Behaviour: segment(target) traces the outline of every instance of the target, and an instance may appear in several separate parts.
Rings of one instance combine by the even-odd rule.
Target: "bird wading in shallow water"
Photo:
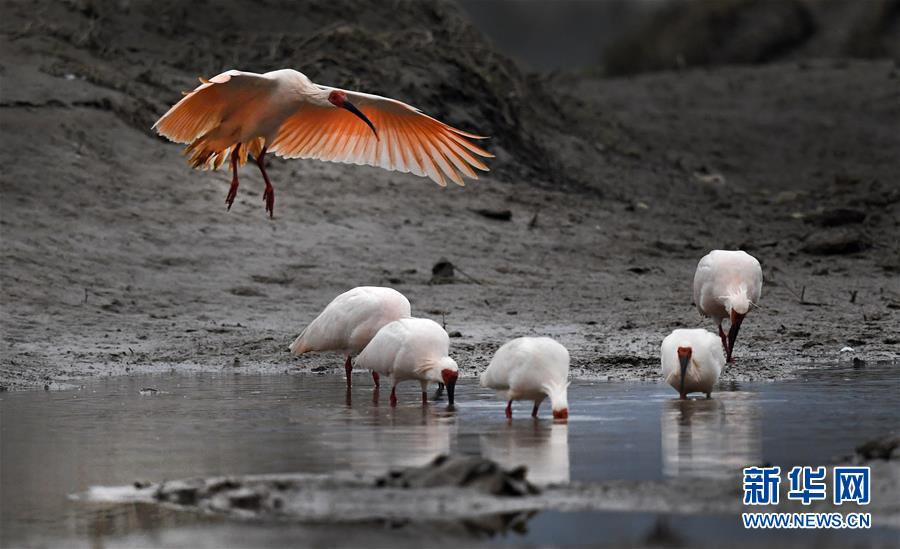
[[[481,374],[480,382],[483,387],[494,389],[500,397],[507,401],[506,417],[512,419],[512,401],[517,400],[530,400],[534,402],[532,417],[537,417],[539,406],[548,395],[551,401],[553,417],[557,419],[568,419],[567,389],[570,383],[567,381],[570,358],[567,349],[556,341],[546,337],[521,337],[508,342],[498,349],[486,370]]]
[[[408,318],[395,321],[383,327],[357,357],[356,365],[391,377],[393,383],[390,398],[391,407],[397,406],[396,389],[397,384],[406,380],[418,380],[421,384],[423,405],[427,404],[427,387],[430,382],[445,384],[449,406],[454,404],[455,385],[458,377],[458,365],[449,355],[449,335],[438,323],[428,319]]]
[[[398,319],[411,317],[411,309],[409,301],[399,292],[391,288],[381,287],[356,287],[334,298],[326,307],[301,333],[290,346],[291,353],[298,355],[313,351],[335,351],[343,353],[346,357],[345,366],[347,389],[351,388],[351,356],[360,352],[372,339],[383,326]],[[378,373],[373,370],[372,374],[376,387],[380,384]]]
[[[762,285],[762,271],[757,259],[743,251],[713,250],[699,261],[695,274],[693,286],[693,299],[700,313],[705,316],[712,317],[716,323],[721,341],[726,353],[727,362],[732,362],[733,347],[745,315],[759,302]],[[725,334],[722,323],[727,317],[730,321],[729,333]]]
[[[170,140],[187,145],[185,152],[193,168],[217,169],[229,160],[233,175],[226,202],[229,211],[239,187],[238,167],[245,164],[250,155],[254,158],[265,182],[264,201],[271,217],[274,211],[274,190],[265,168],[265,154],[270,153],[287,158],[309,158],[335,162],[374,166],[428,177],[444,187],[449,180],[463,187],[463,177],[478,179],[475,170],[489,171],[479,158],[494,156],[470,141],[484,138],[452,127],[426,115],[414,107],[393,99],[314,84],[301,72],[289,68],[260,74],[231,69],[208,80],[201,79],[201,85],[189,92],[154,124],[153,129]]]
[[[720,338],[704,329],[676,329],[663,340],[661,347],[661,364],[662,374],[665,381],[678,391],[682,401],[690,392],[703,392],[710,399],[712,389],[718,379],[725,364],[724,350]]]

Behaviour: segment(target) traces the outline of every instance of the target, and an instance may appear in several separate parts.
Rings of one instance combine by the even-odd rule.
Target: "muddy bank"
[[[95,487],[73,497],[86,502],[119,503],[142,502],[242,519],[344,522],[374,521],[457,522],[496,517],[523,517],[532,512],[550,509],[569,512],[586,511],[614,511],[728,515],[735,516],[748,510],[742,503],[742,487],[732,479],[672,479],[661,482],[637,481],[618,481],[553,485],[540,489],[528,483],[526,470],[506,471],[490,460],[464,456],[441,456],[428,465],[389,472],[381,477],[352,474],[326,475],[276,475],[177,480],[154,484],[137,481],[133,486]],[[899,460],[867,460],[857,455],[851,463],[868,465],[878,482],[873,484],[872,503],[864,509],[873,515],[874,526],[900,528],[900,505],[893,496],[899,491],[900,464]],[[807,506],[788,500],[785,482],[779,505],[766,510],[782,512],[843,512],[847,510],[828,502],[820,502]],[[511,520],[496,522],[496,534],[506,528]]]
[[[58,387],[83,376],[178,371],[274,372],[339,370],[340,361],[328,356],[290,357],[286,346],[334,295],[359,284],[391,285],[410,297],[415,314],[445,322],[464,375],[475,375],[505,340],[522,335],[551,335],[571,349],[574,375],[613,380],[655,379],[659,341],[673,327],[713,326],[698,316],[690,301],[695,262],[710,248],[743,248],[760,258],[766,276],[761,307],[746,319],[726,381],[784,379],[799,368],[843,360],[896,361],[900,332],[900,188],[897,181],[900,115],[897,66],[887,61],[848,61],[724,68],[616,79],[575,72],[550,78],[523,75],[483,44],[449,4],[416,3],[396,21],[369,15],[345,30],[340,9],[311,10],[295,25],[288,3],[258,9],[256,21],[278,23],[282,38],[268,43],[252,28],[210,46],[217,20],[188,17],[179,3],[155,5],[154,18],[181,22],[177,32],[150,21],[147,5],[137,3],[131,16],[149,21],[132,34],[119,32],[128,19],[101,3],[85,12],[48,2],[39,10],[13,5],[3,23],[0,50],[3,80],[0,193],[2,284],[0,387]],[[148,125],[196,79],[236,64],[251,71],[292,65],[328,83],[393,94],[464,128],[494,134],[495,172],[466,187],[441,189],[420,178],[353,166],[273,160],[270,172],[276,189],[276,218],[264,217],[259,175],[248,169],[233,211],[224,211],[228,175],[189,171],[177,147],[151,136]],[[439,53],[449,40],[462,36],[475,47],[467,64]],[[444,258],[458,267],[453,284],[431,284],[432,267]],[[320,27],[319,42],[293,43],[292,34]],[[400,29],[420,20],[428,32],[410,37]],[[187,36],[200,45],[190,52],[176,49]],[[509,211],[498,218],[477,210]],[[366,29],[384,27],[373,39]]]

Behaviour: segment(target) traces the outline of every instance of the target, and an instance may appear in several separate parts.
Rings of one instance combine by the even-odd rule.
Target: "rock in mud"
[[[475,209],[474,212],[486,218],[494,220],[503,221],[512,221],[512,214],[511,210],[507,209],[500,210],[486,209]]]
[[[198,494],[205,484],[200,480],[179,480],[175,481],[165,482],[160,485],[155,494],[155,497],[158,501],[172,503],[180,505],[193,505],[197,503],[198,499]]]
[[[498,496],[522,496],[539,494],[539,490],[526,479],[526,467],[521,467],[508,471],[503,469],[495,462],[480,457],[468,456],[442,456],[437,457],[431,463],[421,467],[412,467],[401,470],[392,471],[376,480],[376,486],[396,488],[421,488],[454,487],[471,489]]]
[[[432,277],[430,282],[433,284],[446,284],[454,282],[455,278],[455,267],[449,260],[442,258],[432,267]]]
[[[888,435],[883,437],[869,441],[860,445],[856,449],[856,454],[866,460],[895,460],[900,459],[900,435]]]
[[[857,253],[868,249],[871,245],[868,239],[862,234],[856,231],[842,230],[832,230],[828,231],[817,232],[810,235],[803,246],[801,251],[815,255],[840,255]]]
[[[806,219],[809,223],[813,223],[822,227],[831,227],[861,223],[866,220],[867,214],[863,211],[858,209],[848,208],[833,208],[809,215]]]

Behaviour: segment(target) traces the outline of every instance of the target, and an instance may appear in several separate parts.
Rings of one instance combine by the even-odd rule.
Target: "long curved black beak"
[[[687,369],[691,359],[691,357],[688,353],[687,355],[679,355],[680,369],[680,380],[679,389],[680,397],[682,400],[686,399],[685,388],[685,378]]]
[[[737,313],[732,311],[731,316],[731,323],[728,334],[728,348],[726,351],[726,355],[727,362],[732,362],[732,355],[733,349],[740,327],[745,315]]]
[[[363,112],[362,112],[354,105],[349,101],[344,100],[342,107],[352,113],[358,117],[370,127],[377,139],[378,135],[376,128]]]
[[[446,383],[446,387],[448,398],[448,405],[453,406],[454,404],[454,399],[456,379],[455,378]]]

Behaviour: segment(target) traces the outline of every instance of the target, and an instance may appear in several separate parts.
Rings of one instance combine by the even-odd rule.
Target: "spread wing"
[[[174,142],[183,143],[191,143],[219,125],[234,109],[246,102],[254,100],[268,93],[275,85],[274,81],[259,74],[234,70],[228,70],[208,80],[200,78],[201,85],[189,92],[177,103],[173,106],[154,124],[153,129]]]
[[[268,150],[285,158],[309,158],[336,162],[375,166],[388,170],[412,173],[419,176],[427,176],[444,187],[447,179],[464,186],[462,175],[477,180],[475,169],[488,171],[487,166],[478,158],[494,156],[469,140],[485,138],[449,126],[400,101],[374,95],[322,87],[326,91],[336,90],[345,92],[347,99],[368,117],[377,130],[377,137],[369,127],[349,111],[339,108],[306,104],[286,119]]]

